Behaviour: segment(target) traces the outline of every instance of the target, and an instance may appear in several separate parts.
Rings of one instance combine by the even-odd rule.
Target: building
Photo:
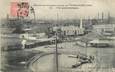
[[[83,35],[84,34],[84,30],[85,30],[83,27],[82,22],[82,18],[80,21],[80,26],[76,26],[72,25],[66,26],[54,27],[53,26],[53,31],[61,30],[61,34],[65,36],[74,36]]]
[[[91,41],[88,43],[92,46],[97,47],[108,47],[110,45],[110,41],[108,40],[103,40],[105,39],[101,40],[99,39],[95,39]]]
[[[101,24],[97,25],[93,25],[93,31],[99,34],[107,35],[111,35],[115,33],[115,24]]]
[[[62,30],[63,35],[67,36],[71,36],[80,35],[84,34],[84,28],[82,28],[75,26],[63,26],[65,27],[61,27],[61,32]]]
[[[14,33],[12,32],[16,29],[14,28],[0,28],[0,33],[3,34],[9,34]]]
[[[47,38],[46,34],[44,33],[26,33],[24,34],[20,34],[20,38],[22,38],[24,36],[26,39],[31,40],[36,40],[42,38]]]

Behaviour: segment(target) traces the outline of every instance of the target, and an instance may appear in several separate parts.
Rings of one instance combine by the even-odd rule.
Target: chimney
[[[102,11],[102,21],[104,18],[104,13]]]
[[[110,22],[110,13],[108,11],[108,25]]]
[[[7,21],[9,18],[9,14],[6,15]]]
[[[80,18],[80,28],[83,28],[82,18]]]
[[[100,18],[99,15],[99,11],[98,14],[97,20],[101,19]]]

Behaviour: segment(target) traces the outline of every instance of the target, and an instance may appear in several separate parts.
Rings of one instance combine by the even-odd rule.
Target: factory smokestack
[[[102,21],[104,18],[104,13],[102,11]]]
[[[99,20],[100,16],[99,18],[99,12],[98,15],[97,19]]]
[[[108,25],[110,22],[110,13],[108,11]]]
[[[9,14],[6,15],[7,21],[9,18]]]
[[[83,28],[83,25],[82,18],[80,18],[80,28]]]

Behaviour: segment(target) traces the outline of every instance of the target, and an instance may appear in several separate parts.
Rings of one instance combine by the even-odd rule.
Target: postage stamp
[[[18,17],[27,17],[29,13],[29,3],[27,2],[11,2],[10,13],[11,16]]]

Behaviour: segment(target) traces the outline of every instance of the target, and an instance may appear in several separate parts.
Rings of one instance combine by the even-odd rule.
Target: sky
[[[110,12],[111,16],[115,16],[115,0],[0,0],[0,18],[5,18],[8,13],[10,16],[10,3],[13,2],[18,2],[25,1],[29,2],[30,6],[33,6],[35,10],[35,14],[37,19],[57,19],[57,13],[58,15],[58,19],[67,19],[82,18],[93,18],[98,16],[98,12],[99,13],[99,17],[101,17],[102,12],[104,13],[104,17],[107,17],[108,12]],[[71,5],[69,4],[74,5],[82,5],[80,4],[88,5],[92,5],[90,6],[75,6],[73,7],[77,9],[74,9],[69,8],[67,9],[61,9],[64,7],[56,6],[37,6],[40,5]],[[30,14],[29,18],[30,16],[32,19],[33,14]]]

